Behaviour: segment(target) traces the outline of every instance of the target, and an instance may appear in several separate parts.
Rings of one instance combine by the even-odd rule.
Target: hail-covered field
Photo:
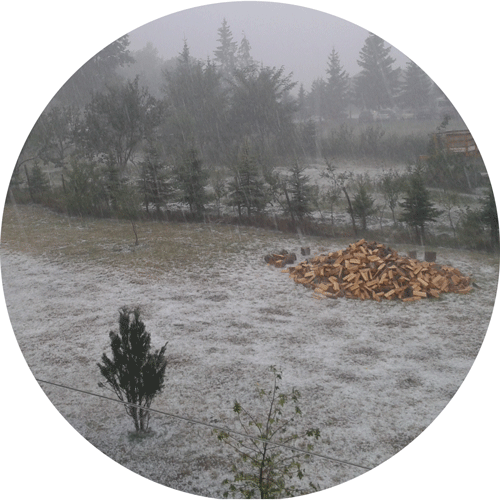
[[[97,385],[102,380],[97,365],[103,352],[110,354],[108,331],[118,329],[118,308],[138,306],[156,349],[168,341],[166,387],[153,403],[153,408],[216,426],[233,426],[232,406],[235,399],[251,411],[264,411],[257,403],[256,388],[271,384],[271,364],[283,370],[282,389],[298,388],[303,416],[297,427],[318,427],[321,435],[314,448],[315,453],[371,468],[387,460],[419,435],[447,405],[471,368],[486,332],[494,304],[498,274],[498,258],[486,254],[437,248],[437,263],[455,267],[478,285],[468,295],[444,294],[440,298],[408,302],[315,298],[311,290],[294,283],[285,272],[265,264],[263,256],[283,248],[300,256],[300,246],[310,246],[312,255],[346,248],[352,241],[301,237],[250,228],[204,224],[137,223],[138,246],[129,222],[67,218],[39,208],[5,206],[1,258],[3,285],[13,329],[26,360],[37,378],[108,396],[114,395]],[[221,497],[236,456],[221,445],[208,427],[175,418],[152,415],[152,434],[139,440],[132,432],[133,424],[119,404],[66,389],[42,384],[44,392],[73,427],[97,448],[124,466],[150,479],[173,488],[210,497]],[[315,457],[305,464],[306,478],[325,489],[362,474],[364,469]],[[410,248],[389,245],[403,254]]]

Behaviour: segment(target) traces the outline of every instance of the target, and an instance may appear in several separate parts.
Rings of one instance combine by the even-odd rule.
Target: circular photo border
[[[74,9],[66,2],[49,0],[42,4],[32,1],[12,5],[2,35],[7,57],[5,61],[3,130],[6,164],[2,173],[1,186],[4,200],[14,163],[31,128],[55,92],[90,57],[119,36],[157,18],[189,8],[208,4],[201,2],[150,2],[135,5],[111,0],[103,3],[91,0]],[[378,34],[422,67],[445,92],[458,109],[474,135],[484,158],[497,200],[499,196],[499,176],[495,166],[497,139],[493,128],[498,106],[492,69],[496,47],[496,21],[491,2],[479,1],[472,7],[460,8],[453,2],[419,2],[419,9],[391,0],[381,5],[363,0],[342,6],[313,0],[308,2],[289,2],[337,16]],[[494,452],[500,442],[495,413],[498,370],[495,366],[500,341],[491,334],[499,327],[498,304],[477,359],[456,395],[424,433],[395,456],[372,471],[335,488],[315,493],[316,498],[350,499],[370,497],[390,499],[446,496],[456,498],[485,497],[496,488]],[[12,409],[1,413],[7,443],[3,451],[8,461],[2,490],[24,499],[48,491],[53,499],[99,497],[115,495],[123,499],[166,494],[175,499],[188,498],[187,494],[158,485],[129,471],[104,455],[82,438],[55,409],[35,381],[18,347],[3,300],[0,308],[3,334],[1,347],[9,362],[1,366],[5,403]]]

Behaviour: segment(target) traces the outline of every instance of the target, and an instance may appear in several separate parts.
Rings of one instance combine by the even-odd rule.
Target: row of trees
[[[10,193],[19,197],[24,189],[32,201],[38,202],[52,198],[51,203],[73,214],[105,216],[115,213],[134,219],[144,210],[162,216],[166,205],[173,202],[185,203],[196,218],[202,216],[210,197],[221,211],[222,204],[236,208],[239,217],[261,213],[270,206],[290,217],[294,226],[304,221],[312,211],[329,211],[333,222],[333,206],[343,194],[347,198],[354,231],[360,222],[362,230],[370,213],[366,189],[349,181],[347,174],[338,175],[329,168],[325,172],[327,188],[309,185],[302,166],[304,157],[317,151],[318,143],[324,156],[332,157],[356,151],[369,155],[387,154],[386,147],[401,141],[390,140],[382,147],[383,130],[370,124],[356,138],[350,125],[344,124],[328,138],[318,142],[313,124],[295,121],[305,98],[301,90],[297,99],[290,95],[296,84],[283,68],[272,68],[257,64],[252,57],[250,44],[245,36],[238,47],[225,20],[219,31],[219,44],[212,60],[204,62],[192,58],[186,40],[179,56],[162,70],[160,95],[141,85],[139,76],[121,82],[118,69],[133,64],[126,37],[119,39],[89,61],[64,87],[33,128],[15,168]],[[370,34],[359,56],[362,69],[355,88],[365,105],[384,107],[396,90],[397,74],[391,67],[393,61],[382,40]],[[470,190],[478,184],[467,165],[440,153],[433,154],[427,165],[426,180],[441,188],[448,177],[456,179],[458,188]],[[341,66],[338,54],[332,49],[327,67],[329,96],[323,109],[332,116],[341,116],[348,100],[348,76]],[[415,102],[422,102],[429,86],[417,84],[425,76],[411,65],[404,93]],[[424,153],[427,147],[414,143],[400,143],[403,150]],[[47,178],[39,163],[55,167],[60,173]],[[71,93],[78,96],[71,104],[62,105]],[[150,48],[144,50],[153,62],[158,58]]]
[[[385,45],[384,41],[375,35],[370,34],[360,52],[358,62],[361,71],[352,77],[343,69],[338,52],[333,48],[329,56],[326,70],[327,78],[315,78],[308,93],[301,84],[298,95],[299,105],[299,115],[303,121],[313,116],[321,119],[337,121],[343,121],[348,115],[351,104],[360,109],[378,110],[397,107],[417,111],[432,108],[438,97],[445,97],[442,92],[421,68],[410,60],[404,69],[393,67],[395,60],[390,54],[392,48]]]
[[[428,224],[440,220],[443,225],[447,216],[454,238],[461,236],[460,242],[469,247],[498,248],[498,221],[492,190],[489,190],[479,209],[462,209],[457,191],[450,189],[432,176],[433,162],[415,165],[403,173],[390,170],[373,179],[367,174],[354,176],[351,172],[339,172],[332,161],[327,160],[320,183],[312,183],[304,166],[295,161],[286,168],[278,168],[258,155],[258,150],[247,140],[234,151],[228,167],[209,171],[196,149],[181,150],[173,164],[164,164],[152,148],[138,165],[137,176],[118,182],[113,170],[91,163],[75,163],[62,177],[62,185],[51,189],[48,177],[38,165],[26,171],[29,182],[27,190],[31,201],[52,206],[73,215],[110,216],[114,214],[134,221],[148,214],[157,218],[174,218],[186,220],[186,209],[191,220],[203,220],[206,214],[222,218],[236,214],[239,220],[261,224],[278,216],[290,220],[292,230],[327,232],[334,235],[346,232],[342,213],[348,213],[355,236],[360,231],[366,232],[369,223],[382,223],[390,212],[394,228],[408,227],[415,243],[425,244]],[[15,197],[23,196],[26,191],[19,187],[13,191]],[[438,210],[433,199],[438,201],[442,209]]]

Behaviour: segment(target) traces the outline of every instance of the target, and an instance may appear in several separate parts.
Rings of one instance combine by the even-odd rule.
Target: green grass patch
[[[5,206],[2,228],[2,246],[10,251],[27,253],[47,258],[53,261],[68,260],[77,263],[92,263],[124,269],[134,269],[134,273],[169,272],[191,268],[209,268],[222,259],[241,252],[257,251],[263,255],[281,241],[294,238],[278,238],[276,233],[255,228],[201,223],[176,223],[152,221],[136,221],[139,244],[135,246],[135,236],[130,221],[111,219],[97,219],[70,217],[56,213],[38,206],[28,205],[13,206],[9,204]]]

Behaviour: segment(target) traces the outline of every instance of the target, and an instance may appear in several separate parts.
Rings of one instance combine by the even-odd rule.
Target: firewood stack
[[[434,263],[424,262],[412,258],[399,256],[397,252],[381,244],[374,242],[368,243],[363,239],[345,249],[314,257],[295,266],[282,271],[290,273],[290,277],[296,282],[313,289],[316,297],[372,299],[378,301],[399,299],[405,302],[415,301],[425,298],[437,298],[444,292],[467,294],[471,289],[471,278],[463,275],[456,269],[450,266],[440,266]]]

